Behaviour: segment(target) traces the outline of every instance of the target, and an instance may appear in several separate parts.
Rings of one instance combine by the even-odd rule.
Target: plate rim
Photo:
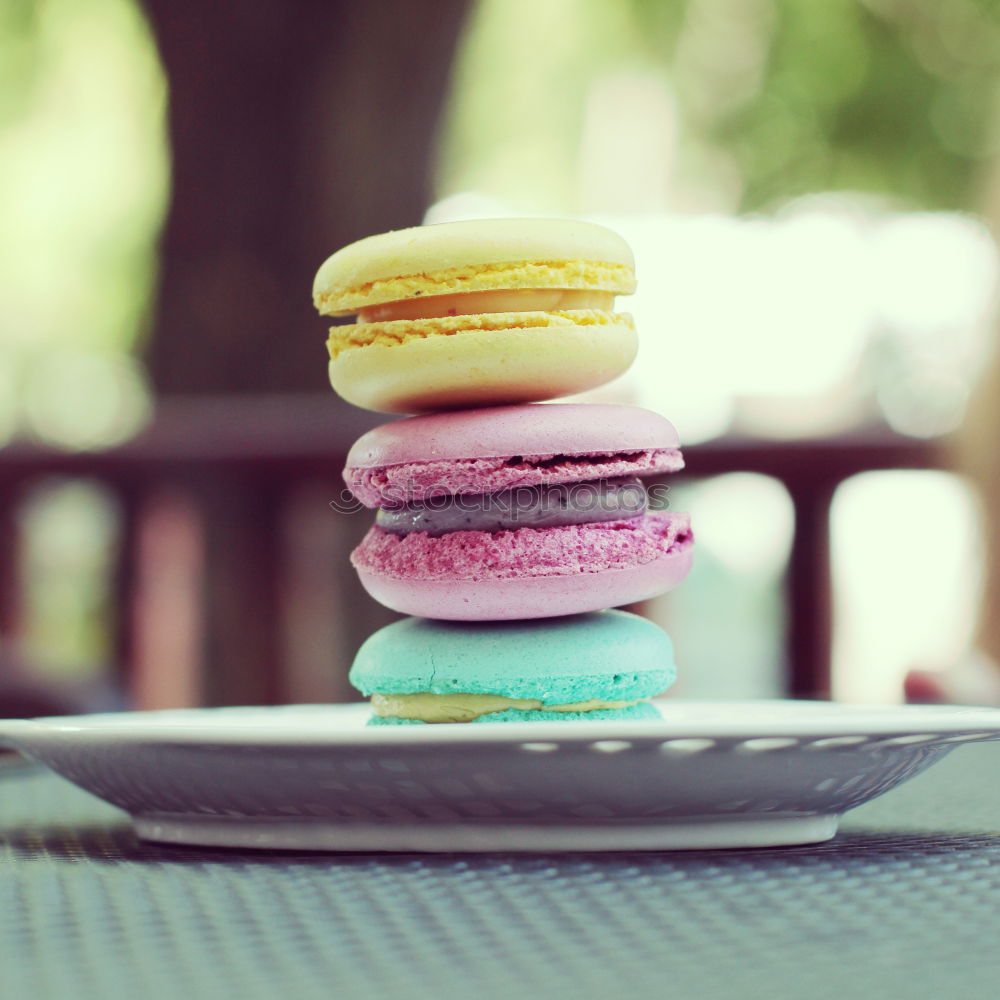
[[[267,746],[421,746],[544,743],[584,743],[621,740],[650,743],[681,739],[746,740],[765,736],[819,739],[826,737],[927,735],[937,737],[980,733],[983,740],[1000,739],[1000,708],[969,706],[878,705],[796,699],[685,700],[667,698],[660,705],[703,712],[709,718],[667,718],[655,720],[632,720],[511,722],[493,726],[450,723],[427,726],[357,726],[358,717],[368,713],[367,703],[348,703],[172,709],[0,721],[0,739],[16,747],[20,739],[72,738],[116,742],[146,741],[191,745],[217,744]],[[257,713],[285,715],[295,724],[252,729],[244,718]],[[725,712],[744,707],[752,710],[744,717],[710,718],[713,708]],[[329,730],[329,716],[350,718],[353,726]],[[783,718],[761,715],[778,706]],[[244,721],[227,727],[228,720],[242,716]],[[792,706],[804,708],[800,715],[790,711]]]

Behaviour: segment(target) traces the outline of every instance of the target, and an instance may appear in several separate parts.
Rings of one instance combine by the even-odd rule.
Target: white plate
[[[554,722],[366,728],[367,708],[359,705],[210,709],[0,721],[0,739],[132,815],[138,835],[149,840],[227,847],[367,851],[609,850],[744,847],[819,842],[834,836],[841,813],[887,791],[926,768],[962,742],[1000,739],[1000,710],[945,707],[863,707],[821,702],[665,702],[662,722]]]

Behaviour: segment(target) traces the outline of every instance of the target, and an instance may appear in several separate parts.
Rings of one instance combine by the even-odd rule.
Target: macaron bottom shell
[[[687,515],[654,511],[632,521],[538,529],[527,528],[499,533],[465,531],[434,538],[422,533],[394,537],[374,527],[350,557],[367,592],[386,607],[409,615],[455,621],[496,621],[556,617],[612,608],[657,596],[675,587],[690,571],[693,544]]]
[[[658,718],[652,699],[670,687],[676,676],[672,642],[661,628],[641,616],[614,610],[548,620],[526,620],[491,622],[454,622],[416,618],[403,619],[373,633],[359,649],[349,675],[351,685],[372,700],[374,725],[425,724]]]
[[[529,402],[557,398],[600,386],[622,374],[634,361],[638,344],[635,329],[623,323],[588,326],[562,326],[463,331],[455,334],[406,339],[394,344],[373,343],[344,349],[330,360],[328,370],[332,388],[349,403],[371,410],[388,413],[406,413]]]
[[[366,726],[405,725],[462,725],[492,723],[529,722],[603,721],[628,721],[657,720],[663,717],[656,706],[648,702],[642,702],[625,708],[596,710],[585,712],[557,712],[541,710],[528,711],[511,709],[482,715],[468,722],[450,723],[430,723],[417,719],[373,716],[367,721]]]

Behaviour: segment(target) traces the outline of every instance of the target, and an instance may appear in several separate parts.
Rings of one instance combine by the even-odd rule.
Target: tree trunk
[[[154,386],[160,394],[325,390],[325,324],[311,308],[311,279],[322,260],[340,246],[366,235],[419,223],[428,203],[435,134],[466,4],[464,0],[366,0],[221,0],[145,0],[169,83],[169,133],[173,162],[173,197],[162,243],[160,292],[147,357]]]

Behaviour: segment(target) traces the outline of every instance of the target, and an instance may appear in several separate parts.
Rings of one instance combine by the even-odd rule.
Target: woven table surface
[[[553,998],[677,997],[684,1000],[963,997],[996,999],[1000,985],[1000,748],[990,744],[963,747],[906,785],[848,815],[836,840],[814,847],[666,853],[523,855],[331,855],[247,852],[159,846],[137,842],[124,815],[38,767],[0,758],[0,996],[1,1000],[211,998],[318,1000]]]

